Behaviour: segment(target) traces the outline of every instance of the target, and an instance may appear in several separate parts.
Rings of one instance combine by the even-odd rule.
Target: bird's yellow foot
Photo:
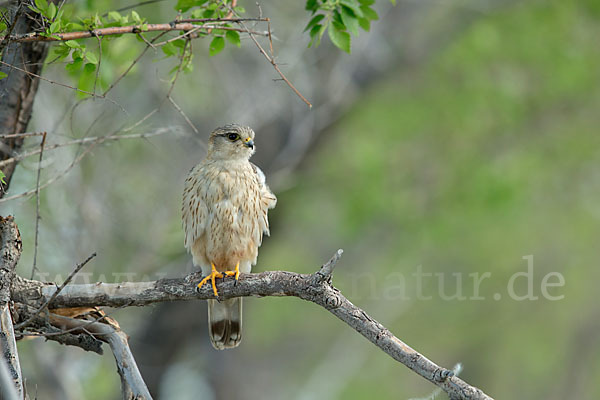
[[[239,266],[239,261],[236,265],[235,270],[233,271],[226,271],[223,273],[227,276],[235,276],[235,278],[236,282],[239,278],[240,273]]]
[[[211,281],[213,290],[215,297],[218,297],[218,293],[215,281],[216,278],[223,278],[224,276],[223,274],[217,271],[214,264],[211,264],[212,268],[212,272],[201,281],[196,287],[201,288],[204,284],[210,280]]]

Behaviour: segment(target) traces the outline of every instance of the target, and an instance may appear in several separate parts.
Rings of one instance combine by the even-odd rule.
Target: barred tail
[[[207,300],[208,304],[208,313],[209,335],[212,344],[215,349],[220,350],[237,347],[241,340],[242,318],[242,298],[233,298],[219,302],[216,300]]]

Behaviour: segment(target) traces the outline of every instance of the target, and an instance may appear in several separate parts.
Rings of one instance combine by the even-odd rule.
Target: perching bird
[[[277,199],[265,183],[265,176],[259,168],[248,160],[254,153],[254,132],[251,128],[235,124],[231,124],[216,129],[210,134],[207,157],[192,169],[186,180],[183,198],[182,215],[186,249],[192,254],[194,265],[200,267],[205,278],[198,284],[199,288],[210,279],[215,297],[219,297],[214,279],[233,275],[237,281],[240,273],[250,273],[252,265],[256,264],[258,249],[262,241],[263,234],[269,235],[267,212],[276,205]],[[209,336],[213,346],[219,350],[236,347],[240,343],[242,324],[242,298],[234,298],[221,301],[208,299]]]

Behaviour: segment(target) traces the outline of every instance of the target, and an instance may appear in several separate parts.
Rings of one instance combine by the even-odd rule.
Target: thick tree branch
[[[5,134],[11,134],[25,132],[31,115],[34,99],[39,83],[39,79],[32,79],[28,74],[14,73],[6,64],[24,70],[34,75],[40,75],[42,68],[44,58],[45,59],[47,47],[45,43],[35,43],[20,44],[3,40],[1,45],[6,46],[2,52],[0,71],[9,75],[0,81],[0,133]],[[14,15],[14,28],[15,34],[31,31],[34,27],[34,21],[31,17],[30,12],[24,5],[21,9],[19,4]],[[0,139],[0,161],[11,157],[19,151],[24,143],[22,137]],[[17,163],[13,162],[1,168],[6,177],[6,187],[0,186],[0,199],[4,194],[10,182]]]
[[[19,359],[17,351],[16,341],[12,318],[10,311],[10,290],[15,274],[15,268],[21,254],[22,246],[20,235],[18,229],[11,216],[4,218],[0,216],[0,348],[1,352],[0,357],[2,363],[6,365],[13,385],[21,399],[23,396],[24,390]]]
[[[451,371],[437,365],[393,335],[390,331],[344,297],[329,281],[335,264],[341,255],[339,250],[330,261],[314,274],[301,274],[283,271],[271,271],[255,274],[242,274],[238,282],[232,279],[226,279],[217,283],[221,298],[249,296],[294,296],[314,303],[326,309],[362,335],[389,355],[423,377],[441,388],[453,399],[480,399],[491,400],[489,396],[455,376]],[[196,286],[201,277],[198,272],[182,278],[174,279],[162,279],[150,282],[103,283],[67,285],[49,306],[53,308],[103,306],[111,307],[140,306],[167,301],[209,299],[214,298],[211,287],[205,286],[197,291]],[[55,285],[32,281],[17,277],[13,285],[12,295],[14,300],[38,307],[53,296],[56,291]]]
[[[21,400],[21,398],[14,387],[10,371],[4,359],[0,357],[0,398],[7,400]]]

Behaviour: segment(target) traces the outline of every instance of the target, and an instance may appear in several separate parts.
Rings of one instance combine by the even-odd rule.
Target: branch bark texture
[[[242,274],[237,284],[234,279],[225,279],[217,284],[221,299],[246,296],[294,296],[311,302],[323,307],[362,335],[386,353],[432,383],[440,387],[453,399],[467,399],[488,400],[492,398],[454,375],[451,371],[437,365],[393,335],[390,331],[344,297],[340,291],[331,285],[331,275],[337,261],[342,254],[339,250],[330,261],[314,274],[301,274],[283,271],[270,271],[257,274]],[[194,273],[183,278],[165,279],[149,282],[105,283],[67,285],[50,304],[49,308],[102,306],[111,307],[143,306],[159,302],[185,300],[214,299],[211,287],[205,286],[197,291],[196,285],[201,277],[199,273]],[[53,296],[56,290],[56,285],[17,278],[13,286],[13,300],[38,307]]]
[[[24,389],[13,324],[10,308],[10,291],[13,280],[15,276],[15,269],[21,254],[22,246],[20,235],[17,227],[12,217],[4,218],[0,216],[0,349],[2,353],[0,355],[0,362],[4,364],[11,380],[12,385],[15,389],[19,397],[23,398]]]
[[[5,134],[13,134],[25,132],[30,119],[35,95],[39,84],[39,79],[33,79],[27,74],[15,71],[3,64],[0,68],[0,72],[5,72],[8,76],[0,81],[0,133]],[[40,75],[47,50],[47,45],[42,42],[19,43],[2,40],[0,46],[3,50],[1,59],[6,63],[35,74]],[[35,19],[32,11],[27,8],[24,2],[14,2],[18,4],[12,11],[11,17],[14,21],[14,34],[20,34],[32,31]],[[0,161],[11,158],[21,149],[24,139],[20,137],[0,139]],[[10,184],[17,162],[13,161],[1,168],[6,177],[6,188]],[[7,190],[0,185],[0,199]]]

